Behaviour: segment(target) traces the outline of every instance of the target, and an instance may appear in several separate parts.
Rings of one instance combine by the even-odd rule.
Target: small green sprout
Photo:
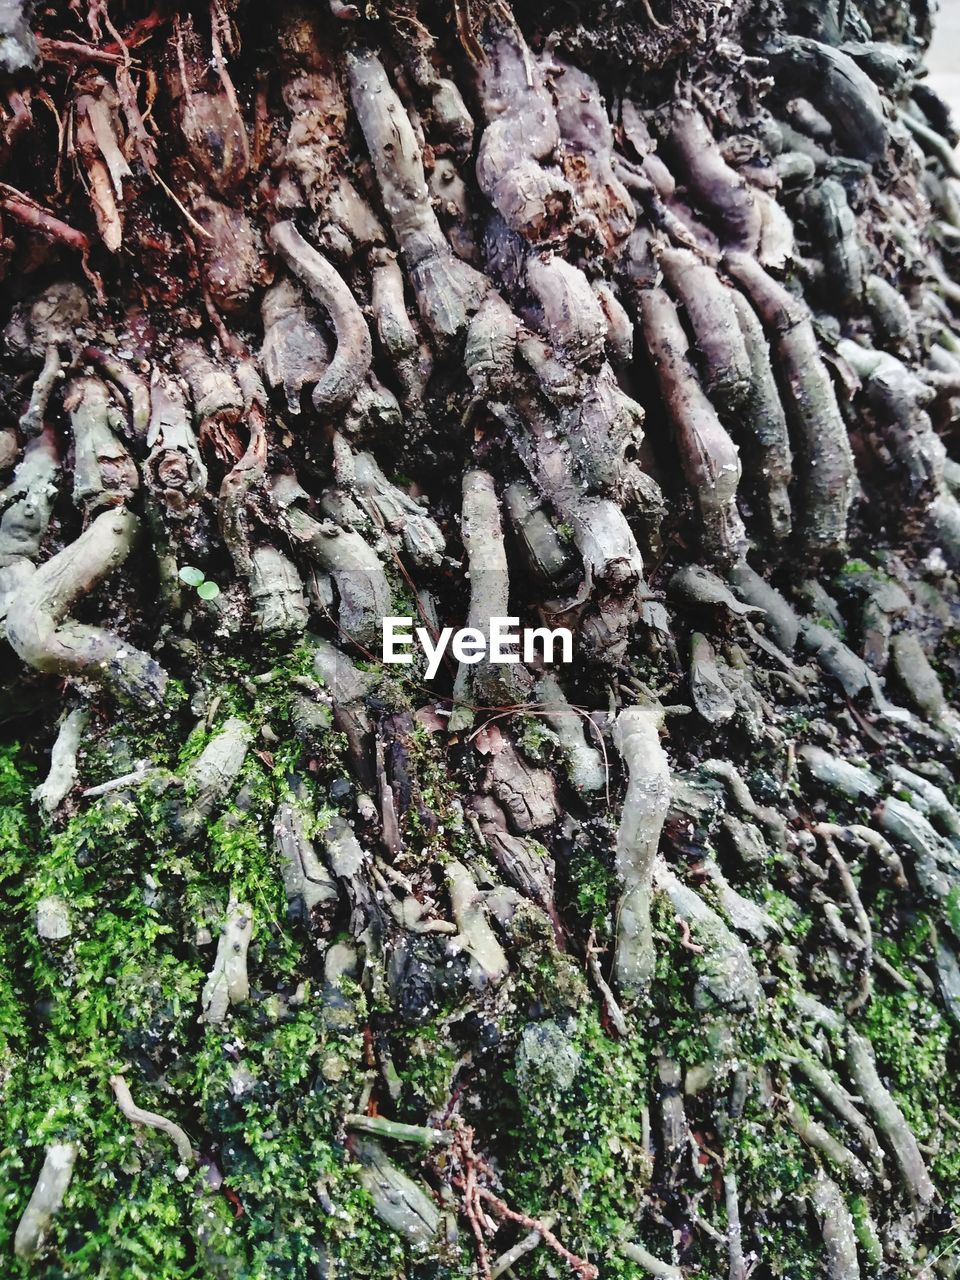
[[[184,566],[179,569],[178,574],[179,579],[187,585],[195,588],[198,596],[205,601],[213,601],[220,593],[220,587],[214,582],[207,579],[201,570],[193,566]]]

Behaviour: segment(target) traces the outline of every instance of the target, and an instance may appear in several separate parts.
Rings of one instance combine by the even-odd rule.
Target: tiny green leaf
[[[214,600],[220,593],[220,588],[214,581],[206,580],[201,582],[197,589],[197,593],[200,598],[206,600]]]
[[[198,588],[204,581],[204,575],[202,571],[195,567],[191,566],[182,566],[178,572],[178,576],[182,582],[190,586]]]

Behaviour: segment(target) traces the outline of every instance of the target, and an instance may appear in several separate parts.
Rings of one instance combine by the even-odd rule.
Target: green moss
[[[873,996],[860,1015],[859,1028],[872,1042],[879,1071],[918,1138],[936,1148],[929,1162],[932,1176],[945,1193],[952,1212],[960,1212],[960,1142],[954,1126],[941,1123],[940,1109],[960,1118],[960,1088],[958,1084],[958,1033],[937,1005],[935,996],[914,978],[916,964],[927,965],[930,953],[930,920],[924,912],[899,912],[897,895],[886,888],[877,895],[871,911],[876,932],[875,949],[911,984],[908,990],[875,982]],[[881,926],[887,931],[885,937],[878,932]]]
[[[808,1217],[799,1204],[792,1204],[783,1212],[791,1225],[786,1226],[778,1219],[773,1217],[757,1222],[754,1228],[757,1241],[757,1251],[769,1266],[769,1275],[787,1280],[820,1280],[823,1275],[821,1256],[823,1247],[819,1234],[813,1231]]]
[[[582,969],[571,956],[558,950],[552,923],[543,910],[530,903],[520,902],[510,926],[514,948],[514,971],[512,979],[516,1000],[520,1009],[537,1008],[555,1014],[580,1008],[588,998],[585,978]]]
[[[843,565],[840,570],[840,574],[845,576],[850,575],[869,574],[873,572],[870,565],[862,559],[852,558]]]
[[[877,990],[864,1011],[861,1021],[862,1030],[872,1042],[879,1066],[889,1081],[909,1123],[921,1141],[929,1138],[936,1125],[935,1099],[944,1099],[952,1084],[948,1066],[948,1051],[952,1036],[951,1028],[932,1000],[920,991]]]
[[[596,930],[599,937],[606,938],[609,933],[611,910],[616,901],[618,891],[612,857],[613,833],[608,828],[606,841],[600,832],[596,840],[580,839],[574,847],[567,876],[571,904],[588,927]]]
[[[557,743],[556,735],[547,727],[543,720],[536,716],[524,716],[521,720],[521,730],[519,741],[522,750],[529,760],[538,764],[545,764],[551,759]]]
[[[458,1055],[439,1025],[428,1025],[401,1038],[401,1047],[407,1059],[399,1074],[404,1086],[404,1101],[408,1103],[424,1118],[445,1106],[449,1099],[450,1087],[458,1061]]]
[[[645,1047],[634,1042],[616,1042],[602,1029],[596,1008],[588,1007],[576,1019],[568,1039],[580,1062],[571,1087],[540,1105],[535,1098],[523,1102],[513,1091],[504,1108],[502,1150],[498,1150],[507,1203],[535,1216],[554,1212],[562,1225],[557,1228],[565,1246],[581,1256],[604,1257],[619,1238],[634,1238],[636,1219],[652,1169],[642,1143],[643,1109],[648,1097],[648,1062]],[[531,1279],[557,1275],[556,1259],[547,1250],[537,1250],[522,1272]],[[603,1276],[622,1280],[635,1274],[635,1266],[610,1254],[603,1263]],[[511,1073],[507,1073],[506,1084],[513,1084]]]
[[[803,942],[813,925],[813,918],[807,913],[802,911],[793,899],[776,888],[767,886],[765,890],[763,904],[767,912],[780,926],[786,936],[796,943]]]
[[[409,806],[399,820],[404,843],[404,860],[415,866],[430,858],[441,865],[451,858],[476,856],[476,841],[464,821],[462,788],[453,776],[437,735],[429,732],[418,722],[414,722],[411,732],[404,741],[410,757],[410,772],[415,781],[415,793]]]
[[[960,939],[960,887],[954,886],[950,891],[944,904],[944,911],[951,930],[956,938]]]
[[[0,1237],[10,1240],[50,1141],[71,1139],[80,1146],[77,1171],[53,1230],[43,1275],[83,1278],[300,1277],[322,1260],[325,1242],[341,1261],[341,1274],[383,1280],[405,1275],[402,1243],[376,1219],[343,1142],[339,1117],[353,1105],[363,1082],[362,1038],[327,1034],[308,981],[303,987],[307,1004],[293,1013],[272,995],[235,1010],[226,1029],[199,1024],[199,996],[214,952],[193,947],[198,926],[218,927],[228,888],[255,904],[256,934],[250,953],[251,980],[265,992],[290,990],[304,974],[304,946],[285,923],[286,904],[271,834],[273,811],[300,749],[286,741],[269,758],[250,753],[234,801],[188,849],[173,843],[149,787],[90,803],[57,834],[39,830],[28,809],[33,774],[16,748],[0,750],[0,956],[17,959],[0,967],[0,1038],[6,1051],[0,1071]],[[212,1153],[231,1195],[211,1187],[201,1172],[179,1183],[175,1153],[165,1135],[131,1126],[114,1103],[108,1078],[123,1071],[140,1105],[177,1119],[195,1142],[219,1144]],[[256,722],[269,695],[273,721],[283,728],[286,696],[271,685],[256,686],[253,697],[236,682],[226,687],[222,715],[241,709]],[[68,901],[73,934],[62,942],[43,944],[34,933],[36,903],[53,892]],[[181,768],[200,751],[217,726],[197,733],[175,760],[152,744],[155,759]],[[343,1068],[333,1082],[319,1068],[329,1053],[338,1054]],[[316,1187],[322,1182],[336,1211],[327,1215],[319,1206]],[[254,1081],[248,1089],[237,1086],[239,1068]],[[11,1275],[39,1274],[11,1261]],[[13,984],[29,974],[29,994]]]
[[[740,1205],[756,1207],[750,1215],[750,1229],[771,1276],[792,1280],[820,1280],[822,1243],[803,1204],[818,1167],[816,1159],[783,1116],[781,1109],[771,1107],[755,1088],[748,1093],[742,1117],[732,1126],[724,1141],[725,1155],[737,1176]],[[770,1024],[759,1033],[752,1048],[759,1060],[767,1059],[775,1071],[780,1069],[787,1036],[794,1026],[785,1008],[773,1005]],[[813,1101],[801,1081],[791,1080],[792,1095],[803,1109]]]
[[[881,1266],[883,1259],[882,1246],[878,1238],[875,1225],[871,1217],[867,1200],[862,1196],[853,1196],[847,1201],[859,1245],[864,1257],[872,1267]]]

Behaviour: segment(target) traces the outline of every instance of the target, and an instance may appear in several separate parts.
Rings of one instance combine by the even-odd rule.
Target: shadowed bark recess
[[[896,1280],[960,1276],[960,430],[960,174],[950,113],[923,79],[932,19],[924,0],[557,0],[320,0],[0,1],[0,1272],[16,1277],[205,1280],[628,1280],[647,1275],[702,1280]],[[430,640],[501,617],[573,634],[573,662],[551,661],[539,646],[509,666],[456,654],[383,662],[383,618],[406,618]]]

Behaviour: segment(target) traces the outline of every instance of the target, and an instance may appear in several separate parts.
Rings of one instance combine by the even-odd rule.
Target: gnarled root
[[[271,239],[291,270],[304,284],[328,314],[337,339],[337,346],[332,360],[316,384],[312,394],[313,404],[319,414],[332,414],[348,405],[365,379],[372,360],[372,343],[367,323],[353,294],[333,266],[301,236],[292,222],[280,222],[272,228]]]
[[[431,203],[423,169],[423,158],[407,113],[391,85],[381,62],[372,52],[356,50],[347,55],[347,67],[354,110],[373,163],[383,199],[406,267],[410,276],[420,313],[433,336],[443,344],[459,339],[491,286],[485,276],[455,257],[444,236]]]
[[[151,411],[150,392],[146,379],[132,366],[118,357],[109,349],[93,346],[83,350],[83,357],[97,365],[103,374],[121,393],[126,404],[127,416],[124,426],[124,434],[133,444],[140,445],[145,439]]]
[[[789,35],[780,40],[772,62],[785,82],[796,84],[829,121],[845,154],[873,163],[883,156],[887,143],[887,132],[882,99],[873,81],[848,54],[828,44],[804,37]]]
[[[220,531],[238,570],[246,577],[255,620],[259,631],[268,636],[297,636],[306,630],[308,613],[301,580],[293,562],[273,545],[252,546],[251,524],[254,506],[258,498],[269,507],[270,497],[264,494],[267,456],[267,440],[265,410],[266,395],[258,375],[250,364],[243,364],[238,371],[249,433],[248,444],[243,454],[224,478],[220,489],[218,510]]]
[[[513,835],[507,830],[507,820],[504,811],[492,796],[477,795],[471,799],[469,816],[479,833],[486,848],[507,880],[526,897],[543,907],[552,917],[557,917],[554,902],[554,862],[545,849],[532,839]]]
[[[352,1139],[351,1148],[360,1165],[359,1180],[371,1197],[375,1213],[389,1227],[400,1234],[415,1247],[424,1248],[434,1239],[441,1222],[439,1210],[421,1186],[395,1166],[386,1156],[379,1143],[371,1138]]]
[[[550,238],[566,228],[573,200],[573,191],[558,171],[547,168],[561,139],[553,101],[542,80],[540,70],[514,21],[507,21],[505,7],[489,23],[483,42],[486,60],[478,70],[478,93],[487,122],[479,144],[477,159],[477,183],[510,228],[533,242]]]
[[[239,448],[236,430],[244,414],[244,398],[237,380],[228,366],[214,358],[204,345],[198,342],[183,342],[177,353],[175,365],[189,388],[199,439],[221,457],[235,456]]]
[[[58,347],[52,343],[46,349],[43,366],[40,373],[32,385],[28,407],[21,417],[19,424],[22,432],[29,437],[38,433],[42,430],[49,403],[57,384],[63,375],[63,367]]]
[[[246,418],[249,432],[247,447],[239,459],[225,476],[220,487],[218,513],[220,531],[239,571],[249,578],[253,570],[251,550],[250,521],[250,504],[252,498],[264,484],[268,450],[265,407],[266,395],[259,377],[252,368],[248,368],[245,383]]]
[[[689,676],[691,699],[697,712],[710,724],[721,724],[731,719],[737,710],[733,693],[723,679],[722,670],[727,664],[720,665],[713,647],[702,633],[694,632],[690,638],[690,671]]]
[[[826,1264],[830,1280],[860,1280],[861,1275],[857,1253],[857,1236],[852,1215],[840,1189],[830,1178],[821,1173],[815,1180],[810,1193],[810,1199],[820,1220],[826,1254]]]
[[[373,455],[366,452],[354,453],[345,438],[338,433],[334,438],[334,464],[338,483],[346,490],[353,492],[376,526],[385,529],[389,537],[406,551],[414,565],[419,568],[433,567],[440,563],[445,547],[443,535],[435,522],[426,513],[420,504],[387,479]]]
[[[374,550],[356,530],[344,527],[330,519],[318,521],[301,509],[289,506],[283,515],[294,544],[299,544],[335,582],[339,596],[339,627],[344,636],[362,646],[370,647],[380,641],[383,617],[391,615],[391,590],[382,563]]]
[[[302,288],[285,275],[278,278],[264,294],[261,304],[264,337],[260,351],[260,367],[269,386],[275,390],[283,390],[287,415],[299,416],[303,409],[301,398],[304,387],[319,382],[331,362],[331,345],[312,308],[308,307]]]
[[[732,1009],[754,1009],[763,998],[758,975],[745,944],[733,934],[719,915],[692,889],[680,881],[662,861],[655,865],[653,877],[656,887],[666,893],[678,917],[691,927],[697,946],[702,947],[702,959],[697,962],[698,977],[694,997],[694,1006],[710,1008],[713,1004]]]
[[[840,794],[852,800],[871,799],[878,795],[880,790],[880,780],[868,770],[855,765],[848,760],[831,754],[823,749],[808,744],[802,747],[798,753],[800,761],[816,780]]]
[[[124,1116],[133,1123],[155,1129],[168,1135],[175,1145],[186,1177],[186,1171],[196,1160],[188,1137],[183,1129],[172,1120],[141,1108],[134,1102],[130,1089],[122,1076],[114,1075],[109,1079],[117,1104]]]
[[[760,322],[748,300],[739,292],[733,291],[732,300],[749,357],[751,376],[738,424],[741,456],[752,492],[759,502],[767,528],[777,541],[788,538],[792,528],[792,513],[788,490],[792,478],[793,464],[785,412],[776,383],[768,345]]]
[[[864,291],[864,257],[858,240],[856,219],[849,205],[844,188],[836,179],[828,178],[807,196],[806,205],[809,220],[821,246],[827,286],[833,305],[839,300],[845,309],[855,311],[861,308]]]
[[[564,175],[574,188],[578,214],[577,233],[586,238],[588,231],[593,231],[593,240],[608,252],[615,250],[631,233],[637,219],[630,194],[616,172],[613,132],[608,111],[597,81],[583,70],[565,62],[558,62],[547,72],[556,104],[557,120],[561,136],[560,157]]]
[[[821,1124],[813,1119],[791,1099],[788,1099],[786,1114],[788,1121],[797,1134],[811,1149],[816,1151],[831,1165],[862,1190],[868,1189],[872,1183],[869,1172],[856,1155],[841,1143]]]
[[[304,811],[304,804],[299,795],[292,791],[277,810],[274,821],[274,842],[282,863],[282,873],[288,906],[288,914],[294,917],[301,916],[308,922],[317,922],[321,927],[330,921],[339,899],[338,889],[332,875],[321,861],[307,832],[308,815]]]
[[[28,442],[10,483],[0,494],[0,509],[4,510],[0,524],[0,565],[4,566],[21,557],[32,559],[38,555],[41,542],[49,521],[60,470],[60,457],[55,432],[49,427]]]
[[[507,959],[488,922],[477,886],[465,865],[453,860],[444,867],[454,918],[459,932],[451,941],[449,946],[466,951],[470,958],[470,976],[475,984],[497,983],[505,977],[509,970]]]
[[[751,254],[758,247],[761,230],[761,215],[751,188],[743,178],[728,165],[700,113],[690,103],[679,103],[672,110],[666,137],[667,148],[676,158],[676,166],[699,201],[715,213],[724,230],[725,242],[731,247]]]
[[[505,740],[491,761],[485,780],[485,790],[492,793],[506,812],[515,833],[524,834],[551,826],[559,818],[560,806],[553,774],[545,769],[536,768],[523,761],[512,744]]]
[[[156,710],[164,698],[167,675],[153,659],[105,630],[76,622],[69,617],[69,610],[125,561],[134,544],[139,528],[136,517],[123,507],[102,512],[75,541],[44,564],[8,606],[7,638],[21,659],[38,670],[49,673],[80,676],[108,687],[120,696],[149,710]]]
[[[665,1262],[651,1254],[646,1248],[638,1243],[630,1242],[624,1242],[619,1245],[619,1251],[628,1259],[643,1268],[648,1274],[667,1280],[683,1280],[683,1273],[680,1268]]]
[[[371,303],[380,344],[393,364],[405,403],[413,407],[420,406],[431,370],[432,362],[407,311],[404,298],[404,277],[395,253],[386,249],[378,249],[371,253]]]
[[[606,776],[602,755],[596,748],[588,745],[584,730],[584,716],[570,705],[557,679],[552,674],[543,674],[535,686],[535,694],[547,722],[557,735],[567,763],[570,780],[578,791],[589,793],[602,790],[605,784]]]
[[[4,511],[0,523],[0,620],[6,617],[10,602],[24,583],[34,574],[33,562],[39,555],[42,542],[48,527],[56,495],[61,461],[53,428],[45,427],[40,434],[28,442],[10,484],[0,495],[0,507]]]
[[[238,778],[252,740],[252,730],[247,721],[239,717],[230,717],[186,770],[183,782],[186,805],[176,807],[171,818],[171,824],[181,842],[186,843],[193,839],[203,824],[230,792]]]
[[[642,557],[633,532],[620,506],[611,499],[586,496],[567,502],[565,495],[557,495],[557,511],[570,524],[574,542],[582,557],[586,587],[596,614],[587,613],[583,623],[583,632],[596,652],[613,664],[623,655],[629,635],[641,612],[641,596],[644,590]]]
[[[135,464],[113,430],[119,415],[112,403],[106,386],[99,378],[88,376],[72,380],[64,397],[64,407],[69,415],[74,444],[73,501],[88,519],[102,509],[128,502],[139,488],[139,476]]]
[[[949,705],[939,677],[929,661],[917,636],[912,631],[903,631],[893,637],[891,643],[892,664],[900,682],[908,694],[911,702],[924,716],[930,724],[944,731],[956,747],[960,749],[960,715]]]
[[[819,353],[819,347],[807,307],[771,278],[752,256],[742,253],[727,253],[723,265],[746,294],[774,341],[782,396],[800,445],[802,468],[799,473],[801,504],[796,531],[809,550],[823,553],[840,549],[846,541],[847,519],[856,485],[853,457],[834,389]]]
[[[746,548],[743,524],[736,506],[736,494],[741,472],[739,454],[701,386],[689,358],[688,343],[673,303],[663,289],[644,290],[640,298],[640,315],[646,344],[654,365],[666,407],[674,427],[681,465],[701,515],[704,548],[711,561],[729,564],[741,559]]]
[[[637,996],[648,986],[653,977],[655,958],[651,919],[651,902],[654,862],[670,799],[670,772],[667,758],[660,744],[659,731],[663,721],[663,710],[659,705],[643,706],[637,705],[622,710],[614,726],[614,742],[628,769],[628,784],[617,839],[616,866],[622,889],[617,908],[617,931],[613,970],[616,984],[624,995]]]
[[[816,1092],[821,1099],[852,1129],[869,1158],[874,1171],[880,1177],[884,1176],[883,1153],[874,1131],[856,1105],[852,1097],[821,1063],[805,1053],[801,1053],[791,1064],[793,1070],[797,1071]]]
[[[374,910],[372,894],[367,882],[366,872],[370,859],[361,846],[351,825],[345,819],[334,817],[328,821],[322,833],[322,838],[327,860],[336,878],[343,883],[351,904],[351,930],[358,939],[369,923]]]
[[[466,624],[489,639],[492,619],[506,617],[508,613],[509,578],[498,502],[492,476],[485,471],[473,470],[465,473],[463,480],[462,536],[468,559],[470,580],[470,602]],[[479,662],[460,663],[454,687],[454,699],[459,705],[451,721],[451,728],[463,727],[472,721],[471,709],[463,704],[470,694],[482,704],[495,705],[509,699],[509,690],[497,665],[482,656]]]
[[[960,562],[960,505],[945,479],[946,462],[944,445],[934,430],[927,408],[934,395],[927,383],[904,363],[888,353],[874,351],[846,339],[838,343],[838,351],[864,382],[864,399],[885,428],[890,447],[909,482],[913,494],[928,497],[925,515],[952,562]]]
[[[359,670],[344,653],[328,642],[317,637],[310,637],[313,653],[314,671],[329,693],[333,703],[334,722],[347,741],[347,748],[352,766],[362,786],[369,789],[374,783],[371,765],[369,745],[372,734],[371,721],[363,700],[372,692],[376,684],[375,674]]]
[[[309,616],[302,583],[296,567],[288,557],[271,545],[255,547],[250,556],[249,592],[257,627],[264,635],[274,637],[302,635],[306,628]]]
[[[526,283],[536,301],[538,309],[538,329],[549,339],[557,354],[576,368],[597,369],[603,360],[607,326],[599,300],[582,271],[555,255],[547,257],[532,252],[526,259]]]
[[[557,591],[568,584],[576,569],[576,560],[569,547],[561,538],[531,485],[518,481],[506,487],[502,496],[504,510],[527,567],[543,588]]]
[[[721,281],[713,268],[688,249],[669,248],[660,252],[658,259],[671,295],[683,308],[694,335],[694,343],[702,372],[704,390],[721,415],[731,415],[744,406],[753,380],[753,369],[736,308],[735,291]]]
[[[33,791],[33,796],[48,816],[52,816],[69,793],[78,778],[77,755],[90,717],[86,708],[75,708],[66,715],[61,724],[51,752],[50,766],[46,779]]]
[[[912,1202],[919,1207],[929,1206],[935,1195],[935,1188],[925,1165],[916,1140],[902,1112],[878,1076],[869,1042],[851,1028],[847,1031],[847,1068],[851,1079],[867,1110],[873,1115],[880,1137],[888,1146],[899,1169],[903,1184]]]
[[[186,400],[186,389],[178,378],[156,371],[150,387],[151,410],[146,439],[148,454],[145,465],[146,482],[158,505],[161,520],[182,523],[193,523],[206,492],[207,470],[200,453]],[[196,538],[196,530],[188,528],[185,535],[190,539]]]

